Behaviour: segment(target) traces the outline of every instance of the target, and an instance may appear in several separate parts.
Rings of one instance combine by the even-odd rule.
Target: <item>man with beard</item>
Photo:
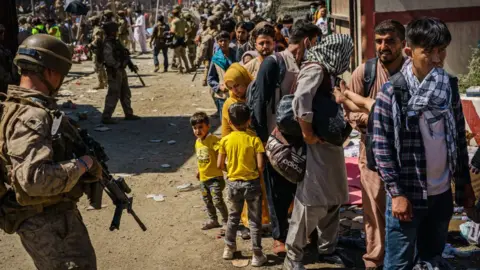
[[[346,108],[346,114],[349,121],[353,127],[362,133],[360,145],[359,166],[361,174],[362,192],[366,238],[366,253],[363,257],[364,262],[367,269],[376,269],[382,266],[384,257],[386,195],[383,182],[379,178],[378,173],[367,168],[367,164],[365,146],[365,135],[368,118],[368,113],[356,113],[350,112]],[[393,20],[386,20],[377,25],[375,29],[375,40],[376,44],[377,58],[368,60],[366,64],[362,64],[353,72],[352,79],[349,86],[351,91],[365,97],[369,97],[375,99],[382,86],[388,81],[389,77],[397,73],[401,68],[404,62],[404,58],[402,52],[405,46],[405,27],[400,23]],[[367,85],[366,81],[372,81]]]
[[[256,80],[256,91],[252,95],[252,101],[250,102],[252,109],[252,123],[257,134],[265,144],[276,125],[276,113],[270,108],[276,108],[282,96],[289,94],[293,84],[294,84],[306,51],[315,44],[320,33],[320,29],[313,24],[305,20],[298,20],[292,28],[289,44],[286,50],[266,58],[260,66]],[[272,223],[272,234],[274,241],[273,252],[277,255],[285,255],[285,243],[289,226],[288,221],[288,211],[294,197],[296,189],[296,185],[288,181],[274,170],[271,164],[267,163],[266,168],[265,182],[267,191],[267,196],[269,207],[270,219]],[[282,78],[280,70],[284,70],[284,74]]]
[[[247,25],[245,22],[241,22],[237,24],[235,28],[236,42],[237,52],[236,58],[239,63],[244,52],[241,48],[248,42],[249,35],[247,27]]]
[[[275,32],[274,27],[269,24],[265,24],[262,28],[258,29],[253,32],[253,36],[255,40],[255,48],[259,55],[259,56],[247,63],[245,67],[250,74],[255,78],[256,78],[258,72],[261,64],[265,58],[273,53],[275,45],[274,40],[275,36]]]

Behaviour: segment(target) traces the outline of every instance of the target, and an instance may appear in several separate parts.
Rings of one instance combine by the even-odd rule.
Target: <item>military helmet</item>
[[[16,55],[14,59],[14,64],[21,70],[29,70],[38,73],[42,73],[45,68],[55,71],[64,76],[66,76],[71,68],[72,64],[72,53],[65,43],[50,35],[44,34],[36,34],[38,35],[33,35],[25,39],[19,47]]]
[[[111,21],[104,23],[102,26],[103,30],[104,30],[106,35],[113,34],[111,33],[116,33],[118,30],[118,24],[112,21]]]
[[[120,10],[119,12],[118,10],[118,16],[125,16],[126,14],[124,10]]]
[[[92,21],[92,22],[100,19],[100,17],[98,16],[93,16],[89,18],[88,17],[88,21]]]
[[[182,9],[183,8],[179,5],[174,5],[172,11],[172,13],[180,13]]]
[[[189,13],[184,13],[183,16],[185,19],[191,19],[192,17],[193,16]]]
[[[104,17],[105,16],[112,16],[113,14],[113,12],[109,9],[105,10],[103,12]]]

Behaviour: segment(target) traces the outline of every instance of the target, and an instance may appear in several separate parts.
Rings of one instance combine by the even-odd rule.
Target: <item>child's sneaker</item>
[[[261,266],[268,261],[267,257],[264,255],[262,251],[258,251],[260,252],[254,252],[254,256],[253,254],[252,259],[251,265],[255,267],[259,267]],[[258,254],[255,254],[256,253]]]
[[[226,244],[224,250],[223,255],[223,259],[228,260],[232,260],[234,256],[234,254],[236,251],[236,247],[231,247],[227,245]]]
[[[202,230],[207,230],[215,228],[218,228],[222,226],[219,224],[217,220],[209,220],[208,222],[203,225]]]

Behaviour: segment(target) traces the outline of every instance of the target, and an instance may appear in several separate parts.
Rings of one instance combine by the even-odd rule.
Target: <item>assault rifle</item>
[[[125,208],[129,214],[132,215],[135,220],[143,231],[147,231],[146,227],[134,211],[132,207],[133,201],[133,197],[126,195],[132,192],[130,188],[122,177],[115,179],[110,173],[106,164],[109,159],[105,152],[103,147],[88,134],[87,130],[81,129],[79,132],[86,150],[85,154],[94,157],[102,165],[102,177],[100,182],[108,196],[110,197],[115,207],[114,215],[109,229],[112,231],[119,228],[122,215]]]

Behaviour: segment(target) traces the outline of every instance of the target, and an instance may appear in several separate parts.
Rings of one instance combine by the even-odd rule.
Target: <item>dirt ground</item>
[[[86,112],[89,119],[81,122],[82,127],[89,129],[92,136],[103,144],[107,153],[110,157],[108,164],[113,174],[126,174],[126,180],[133,191],[135,211],[149,229],[145,232],[141,231],[131,216],[124,213],[119,231],[112,232],[108,230],[113,214],[114,209],[108,197],[104,195],[104,202],[108,207],[98,211],[86,211],[87,203],[84,196],[79,204],[86,225],[96,251],[99,269],[163,269],[167,270],[186,269],[236,269],[231,262],[222,260],[223,240],[215,238],[219,230],[202,231],[200,228],[205,220],[204,205],[198,190],[178,193],[177,186],[187,183],[198,184],[195,177],[196,167],[194,152],[194,138],[188,120],[193,113],[200,110],[213,114],[215,109],[207,87],[201,87],[201,73],[192,83],[192,75],[180,75],[173,71],[166,73],[153,73],[153,64],[150,55],[142,55],[134,59],[148,87],[142,87],[134,74],[129,73],[129,80],[132,90],[132,105],[135,113],[141,116],[143,120],[132,122],[123,121],[123,112],[119,103],[115,115],[121,122],[117,125],[111,125],[111,130],[104,132],[92,131],[100,122],[106,90],[91,90],[97,81],[95,74],[87,75],[94,70],[90,61],[74,65],[66,83],[62,88],[59,104],[71,99],[77,106],[76,110],[65,110],[74,118],[77,112]],[[7,235],[0,231],[0,269],[34,269],[34,265],[16,235]],[[283,261],[272,254],[271,249],[273,242],[271,238],[264,238],[262,243],[270,261],[262,269],[280,269]],[[250,242],[238,239],[238,248],[241,252],[241,256],[247,258],[251,256]],[[145,197],[149,194],[162,194],[166,196],[162,203]],[[327,269],[335,266],[309,263],[307,269]],[[219,125],[219,121],[214,119],[211,132],[215,132]],[[161,168],[165,164],[169,164],[171,168]],[[360,254],[353,255],[358,261]],[[151,140],[164,140],[161,142],[151,142]],[[175,140],[174,144],[166,143],[171,140]],[[253,269],[249,265],[243,269]]]

